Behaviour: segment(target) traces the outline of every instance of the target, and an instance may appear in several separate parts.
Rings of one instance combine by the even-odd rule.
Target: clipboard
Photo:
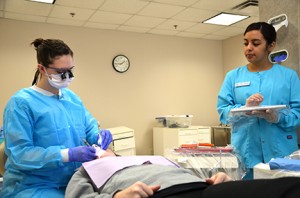
[[[259,106],[249,107],[239,108],[235,108],[231,109],[231,111],[229,112],[234,113],[247,112],[256,110],[257,111],[270,109],[279,110],[287,108],[287,105],[268,105],[264,106]]]

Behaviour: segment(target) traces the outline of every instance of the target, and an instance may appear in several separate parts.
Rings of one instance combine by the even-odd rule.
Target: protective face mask
[[[48,79],[48,81],[51,86],[55,88],[60,89],[68,87],[74,78],[72,73],[70,72],[69,71],[62,74],[52,74],[48,75],[47,70],[46,72]],[[62,76],[64,76],[63,80],[62,77]]]

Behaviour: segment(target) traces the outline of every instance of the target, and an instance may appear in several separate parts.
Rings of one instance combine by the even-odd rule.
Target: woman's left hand
[[[100,149],[106,150],[111,142],[112,142],[112,135],[110,131],[108,130],[103,129],[99,132],[98,137],[98,142],[97,140],[98,145],[102,148]]]

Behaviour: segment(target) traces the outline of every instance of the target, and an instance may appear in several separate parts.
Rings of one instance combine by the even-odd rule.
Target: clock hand
[[[124,61],[120,63],[116,63],[116,64],[121,65],[126,61]]]

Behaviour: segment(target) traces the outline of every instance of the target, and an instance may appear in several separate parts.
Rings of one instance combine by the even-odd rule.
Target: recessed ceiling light
[[[229,26],[230,25],[236,23],[249,17],[250,16],[243,15],[231,14],[225,13],[221,13],[213,17],[202,22],[203,23],[219,25]]]
[[[32,0],[30,1],[43,3],[54,4],[55,2],[55,0]]]

